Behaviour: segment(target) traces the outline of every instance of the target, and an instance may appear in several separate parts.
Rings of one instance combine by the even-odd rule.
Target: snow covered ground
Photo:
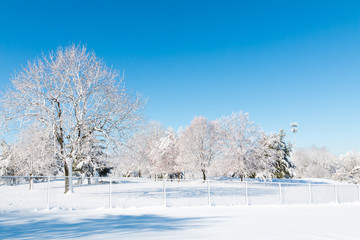
[[[98,184],[77,184],[78,180],[74,180],[74,194],[64,194],[64,179],[59,178],[49,181],[40,181],[34,184],[34,188],[31,192],[27,183],[14,185],[0,185],[0,212],[28,211],[50,209],[74,209],[81,210],[111,207],[116,208],[145,207],[163,206],[165,204],[170,207],[217,206],[242,206],[249,205],[253,206],[264,205],[326,203],[343,203],[360,202],[360,190],[358,185],[341,183],[320,179],[274,180],[270,182],[261,182],[254,180],[250,180],[245,183],[235,179],[214,179],[207,183],[200,180],[184,181],[167,181],[164,185],[164,181],[155,181],[151,179],[128,178],[112,179],[110,187],[109,178],[104,178],[98,181]]]
[[[212,179],[209,184],[199,181],[166,182],[166,195],[163,182],[149,179],[123,178],[113,180],[111,186],[105,178],[97,184],[88,185],[84,184],[75,185],[74,194],[63,194],[64,188],[63,179],[54,179],[50,182],[39,182],[34,185],[34,190],[29,191],[29,185],[25,183],[12,186],[4,184],[0,186],[0,239],[176,239],[302,239],[360,239],[358,219],[360,215],[359,186],[351,184],[346,184],[320,179],[275,180],[271,182],[261,183],[253,179],[246,183],[233,179]],[[163,206],[164,200],[167,207]],[[49,210],[44,210],[49,205]]]
[[[78,210],[59,210],[6,213],[0,214],[0,239],[157,239],[204,239],[208,240],[217,239],[281,239],[304,240],[337,239],[356,240],[360,239],[360,233],[358,219],[360,215],[360,203],[351,204],[280,205],[264,206],[210,207],[176,207],[172,208],[156,207],[118,209]]]

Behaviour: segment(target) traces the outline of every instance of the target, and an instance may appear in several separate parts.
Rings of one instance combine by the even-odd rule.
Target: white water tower
[[[296,133],[298,130],[298,123],[296,122],[292,122],[294,123],[290,123],[291,130],[294,134],[294,149],[296,146]]]

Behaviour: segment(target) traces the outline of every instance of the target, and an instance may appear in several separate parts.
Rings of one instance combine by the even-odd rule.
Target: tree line
[[[296,166],[294,173],[296,177],[307,178],[321,178],[332,179],[340,181],[347,181],[345,182],[360,184],[360,152],[354,151],[349,151],[344,154],[338,155],[333,154],[329,152],[326,148],[321,148],[314,146],[311,147],[296,149],[293,154],[291,159]]]
[[[217,176],[238,177],[242,179],[246,177],[269,178],[278,178],[291,177],[293,165],[290,160],[291,145],[285,142],[285,134],[283,130],[277,133],[267,135],[249,119],[249,114],[240,112],[227,117],[212,121],[200,116],[196,116],[187,127],[180,129],[177,133],[171,128],[166,129],[158,123],[150,123],[142,130],[133,135],[123,149],[120,155],[116,156],[120,164],[115,170],[119,176],[131,176],[144,175],[154,177],[162,177],[166,175],[178,178],[185,177],[189,178],[200,177],[204,180],[209,176]]]
[[[292,177],[291,169],[293,165],[289,160],[291,145],[285,142],[285,134],[282,130],[278,133],[267,135],[250,120],[247,113],[235,113],[230,116],[213,121],[200,116],[195,117],[189,125],[177,132],[155,123],[144,124],[143,110],[147,101],[144,97],[125,88],[124,77],[117,71],[106,66],[105,62],[84,46],[70,45],[28,62],[26,66],[10,77],[11,85],[6,88],[0,98],[0,111],[1,131],[6,134],[16,133],[16,139],[12,144],[1,140],[0,171],[1,175],[15,175],[38,176],[46,175],[79,176],[105,176],[110,173],[123,176],[174,177],[195,177],[199,174],[205,181],[208,176],[255,177],[265,178],[276,177]],[[65,193],[72,190],[72,181],[65,179]]]

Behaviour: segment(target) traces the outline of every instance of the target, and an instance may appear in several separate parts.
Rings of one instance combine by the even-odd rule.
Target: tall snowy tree
[[[192,170],[201,171],[204,181],[205,181],[211,164],[219,155],[221,150],[220,137],[221,130],[219,124],[216,122],[207,120],[206,118],[196,116],[188,126],[180,133],[179,140],[179,150],[180,152],[178,162],[181,165],[185,168]]]
[[[101,59],[97,58],[94,52],[88,52],[85,46],[78,46],[72,45],[65,48],[60,48],[55,52],[31,62],[11,78],[12,85],[1,99],[1,110],[6,124],[12,124],[12,127],[25,127],[35,122],[40,123],[52,130],[52,134],[56,142],[56,151],[64,164],[65,177],[72,176],[73,163],[81,153],[81,143],[94,134],[115,149],[142,118],[141,110],[145,104],[145,100],[141,96],[130,94],[125,87],[123,79],[117,71],[107,67]],[[72,180],[66,177],[65,185],[65,192],[72,191]]]
[[[257,157],[259,149],[258,143],[261,138],[261,132],[259,128],[249,119],[249,114],[240,112],[238,113],[234,113],[229,117],[223,117],[221,120],[221,125],[224,133],[223,138],[223,162],[225,162],[231,166],[231,176],[235,176],[243,178],[255,174],[255,167],[257,163]]]

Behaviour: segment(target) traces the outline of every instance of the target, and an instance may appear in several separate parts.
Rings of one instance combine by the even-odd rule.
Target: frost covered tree
[[[121,154],[116,158],[119,158],[119,163],[116,167],[116,172],[123,176],[130,176],[135,174],[140,177],[146,174],[156,177],[156,171],[157,159],[152,153],[156,147],[161,138],[166,137],[166,130],[160,123],[154,122],[150,122],[139,131],[136,132],[124,145],[122,149]]]
[[[53,138],[52,140],[51,132],[46,129],[39,128],[33,125],[32,127],[22,130],[18,136],[16,142],[11,144],[7,147],[5,159],[6,163],[7,163],[4,170],[6,175],[17,176],[30,176],[30,189],[33,189],[33,176],[43,176],[56,175],[61,167],[61,162],[58,162],[54,155]]]
[[[354,183],[360,183],[360,153],[355,151],[349,151],[342,155],[338,156],[331,153],[325,148],[321,148],[313,146],[309,148],[300,148],[296,150],[292,156],[292,160],[296,166],[295,173],[297,177],[302,177],[323,178],[332,179]]]
[[[56,143],[56,152],[63,163],[64,172],[66,177],[72,177],[73,163],[81,153],[82,143],[95,134],[100,139],[104,140],[107,145],[115,149],[142,118],[141,110],[145,104],[145,100],[141,96],[132,94],[125,88],[123,77],[117,71],[107,67],[101,59],[97,58],[94,52],[88,52],[85,46],[78,46],[72,45],[65,48],[60,48],[56,51],[30,62],[20,71],[15,74],[11,79],[12,86],[7,89],[1,100],[1,110],[6,124],[23,128],[35,123],[42,123],[44,127],[51,129]],[[65,185],[65,193],[72,190],[72,181],[66,178]]]
[[[338,168],[335,173],[334,172],[333,178],[337,180],[345,181],[358,184],[360,183],[360,152],[353,151],[349,151],[338,158]]]
[[[164,136],[155,142],[150,153],[153,162],[152,167],[152,172],[156,175],[166,176],[175,172],[177,168],[177,160],[179,153],[176,134],[170,127],[166,132]]]
[[[222,161],[227,167],[228,171],[228,175],[235,176],[242,178],[256,174],[256,166],[258,162],[257,156],[259,155],[259,142],[262,136],[259,128],[249,119],[249,114],[240,112],[238,113],[234,113],[229,117],[223,117],[220,122],[223,130],[222,145],[223,148]]]
[[[221,150],[220,136],[221,130],[220,126],[217,122],[209,120],[205,118],[200,116],[196,116],[188,126],[180,133],[179,138],[179,155],[178,164],[191,171],[201,171],[204,182],[205,181],[211,164],[219,155]]]
[[[257,149],[255,155],[255,159],[253,162],[252,167],[253,165],[253,170],[252,170],[254,174],[251,174],[255,177],[264,178],[272,178],[274,173],[275,171],[276,173],[276,163],[278,159],[278,154],[277,150],[272,147],[277,138],[277,136],[273,134],[269,135],[264,134],[266,133],[261,133],[261,137],[258,143],[257,144]]]

